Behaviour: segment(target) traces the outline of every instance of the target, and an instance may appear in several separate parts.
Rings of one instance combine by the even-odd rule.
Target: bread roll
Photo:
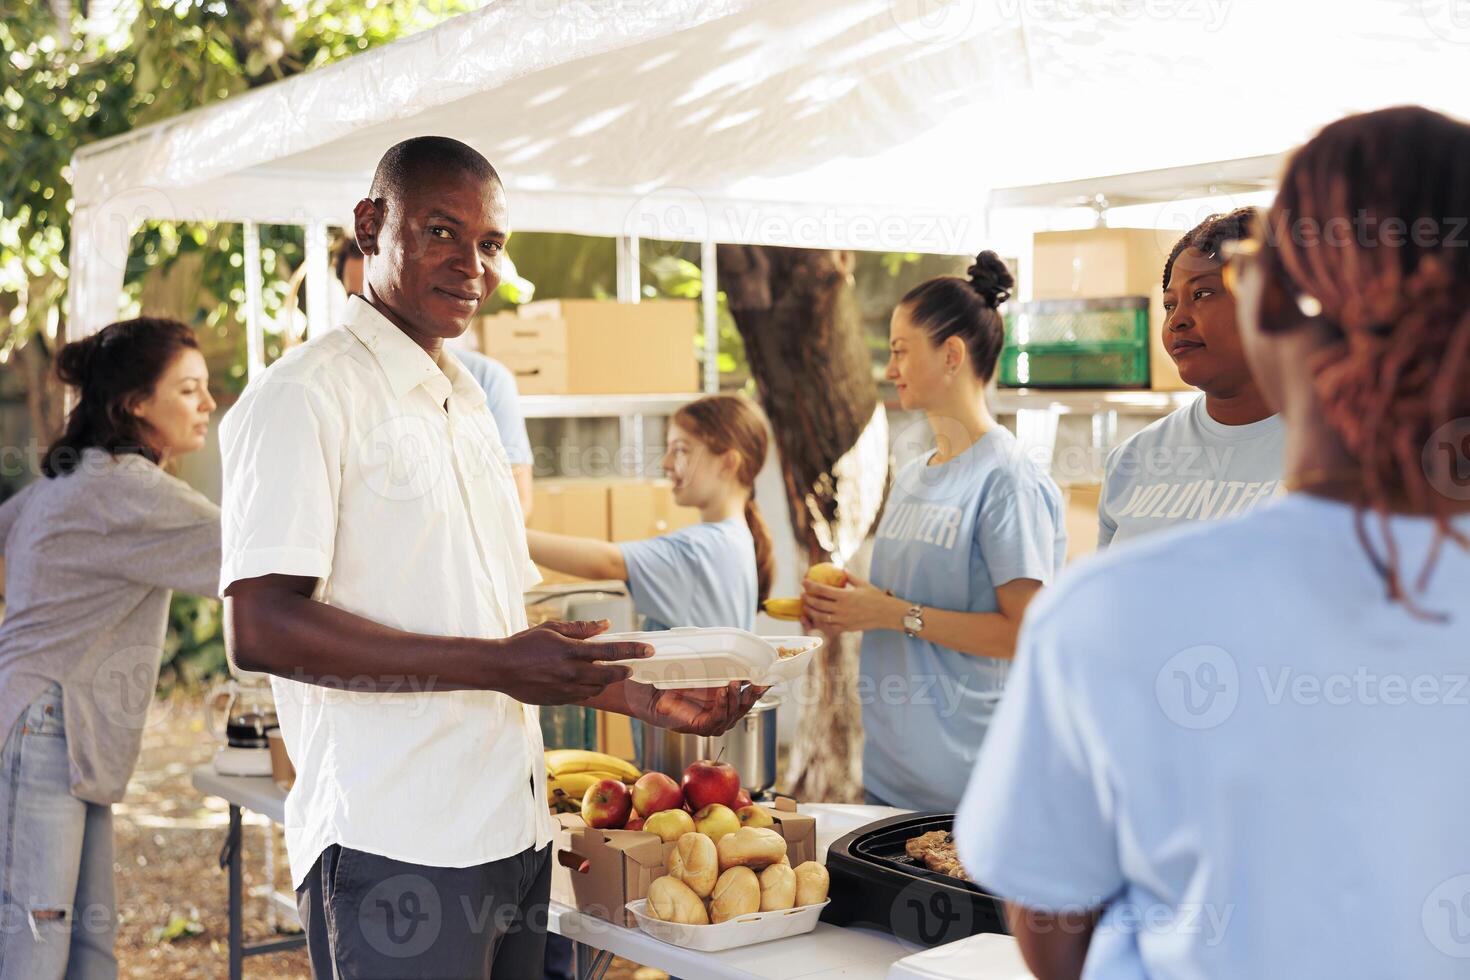
[[[654,918],[675,923],[704,925],[710,923],[704,903],[685,883],[670,876],[664,876],[657,879],[650,885],[647,897],[646,913]]]
[[[721,874],[710,897],[710,919],[713,924],[718,924],[740,916],[760,911],[762,894],[760,884],[754,871],[747,867],[733,867]]]
[[[760,911],[765,912],[791,909],[795,906],[796,878],[794,871],[788,864],[772,864],[761,872],[759,878],[761,889]]]
[[[719,874],[718,856],[714,842],[706,835],[696,832],[689,832],[680,836],[667,860],[667,869],[670,876],[684,883],[699,897],[704,898],[711,894]]]
[[[796,867],[794,873],[796,883],[795,906],[800,907],[819,904],[827,899],[830,880],[828,872],[825,866],[814,861],[807,861]]]
[[[717,844],[719,868],[723,871],[733,867],[747,867],[759,869],[779,862],[786,853],[786,840],[772,829],[744,827],[721,838]]]

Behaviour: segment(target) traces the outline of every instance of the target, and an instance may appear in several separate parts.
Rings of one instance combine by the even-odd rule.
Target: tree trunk
[[[870,484],[876,467],[886,476],[887,446],[886,423],[851,290],[852,253],[772,247],[720,245],[718,255],[719,281],[744,344],[759,396],[773,427],[795,539],[810,563],[829,559],[835,551],[855,551],[875,520],[879,502],[857,486],[860,472]],[[850,801],[861,785],[861,713],[857,698],[858,635],[850,635],[824,646],[798,693],[804,706],[788,769],[788,788],[805,800]]]

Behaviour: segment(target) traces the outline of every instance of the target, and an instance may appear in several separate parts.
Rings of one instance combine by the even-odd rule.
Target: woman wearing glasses
[[[1181,523],[1210,520],[1244,513],[1279,494],[1284,431],[1280,417],[1272,412],[1251,373],[1241,343],[1234,298],[1223,284],[1222,249],[1247,236],[1254,217],[1253,209],[1243,208],[1211,216],[1178,240],[1163,269],[1164,344],[1185,382],[1204,391],[1203,397],[1146,427],[1116,448],[1108,457],[1099,505],[1099,548]]]
[[[1465,705],[1470,586],[1470,254],[1463,232],[1470,205],[1470,126],[1421,108],[1403,107],[1346,118],[1327,127],[1291,158],[1262,236],[1230,260],[1245,350],[1260,388],[1285,421],[1287,498],[1236,519],[1134,544],[1079,568],[1036,602],[1020,639],[1016,671],[960,810],[956,831],[962,859],[975,878],[1008,900],[1013,931],[1038,978],[1092,977],[1463,977],[1470,950],[1470,838],[1464,833],[1470,782],[1461,777],[1470,721]]]

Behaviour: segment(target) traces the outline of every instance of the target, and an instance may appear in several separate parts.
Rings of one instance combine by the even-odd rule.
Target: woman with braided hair
[[[1470,802],[1462,750],[1470,738],[1470,360],[1470,126],[1422,108],[1404,107],[1350,117],[1331,124],[1292,157],[1260,237],[1239,247],[1228,266],[1247,357],[1263,393],[1284,420],[1286,497],[1241,517],[1135,543],[1078,568],[1035,603],[1020,642],[1016,672],[957,819],[960,855],[975,878],[1006,898],[1013,931],[1037,977],[1369,977],[1460,978],[1470,949],[1470,839],[1463,826]]]

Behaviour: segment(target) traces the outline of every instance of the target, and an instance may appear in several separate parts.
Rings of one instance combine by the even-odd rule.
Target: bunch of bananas
[[[575,749],[545,750],[545,761],[548,784],[548,802],[555,812],[579,812],[582,801],[588,788],[603,779],[612,779],[631,784],[641,776],[640,770],[625,760],[599,752]]]

